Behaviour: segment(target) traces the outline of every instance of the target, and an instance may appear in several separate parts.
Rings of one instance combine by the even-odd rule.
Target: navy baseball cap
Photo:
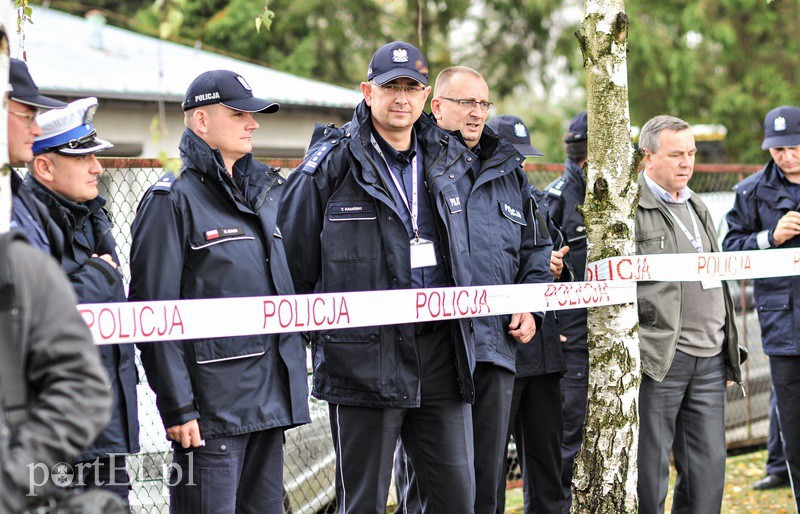
[[[373,81],[381,86],[397,78],[410,78],[424,85],[428,85],[428,65],[425,57],[419,49],[408,43],[401,41],[395,41],[380,48],[373,56],[367,72],[367,81]]]
[[[255,98],[252,92],[252,88],[242,76],[232,71],[226,70],[214,70],[202,73],[192,81],[187,90],[182,106],[184,111],[205,105],[220,104],[237,111],[253,113],[273,113],[279,110],[279,104],[274,102]]]
[[[98,106],[98,100],[94,96],[70,102],[65,108],[49,111],[37,116],[37,121],[42,130],[42,135],[36,138],[32,148],[35,155],[52,152],[70,156],[76,156],[96,153],[113,147],[113,143],[96,137],[96,132],[93,126],[94,115]]]
[[[528,129],[524,123],[519,117],[511,115],[500,115],[489,120],[486,124],[489,128],[499,136],[511,142],[518,151],[523,155],[527,157],[532,156],[542,156],[543,154],[537,149],[531,145],[531,141]]]
[[[780,106],[770,111],[766,116],[764,122],[764,139],[761,147],[763,151],[771,148],[790,147],[795,147],[800,146],[800,108],[793,106]]]
[[[588,139],[588,127],[587,112],[583,111],[572,118],[570,122],[569,128],[563,139],[564,143],[568,143],[582,141]]]
[[[18,59],[10,58],[9,79],[10,90],[8,94],[9,98],[20,103],[43,109],[62,108],[68,105],[63,102],[41,95],[30,74],[26,63]]]

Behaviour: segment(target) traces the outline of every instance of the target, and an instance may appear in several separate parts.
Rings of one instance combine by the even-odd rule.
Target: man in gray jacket
[[[639,333],[643,374],[639,398],[640,423],[638,491],[640,514],[663,513],[668,486],[670,450],[674,455],[677,477],[673,508],[675,512],[709,513],[721,511],[726,453],[724,415],[726,379],[741,383],[740,360],[732,303],[726,284],[716,279],[696,282],[642,282],[638,284]],[[639,174],[641,196],[636,219],[636,254],[666,254],[720,251],[711,217],[705,205],[687,186],[693,172],[696,147],[689,124],[672,116],[658,116],[645,123],[640,136],[640,146],[644,153],[644,171]]]
[[[0,480],[5,490],[0,496],[0,512],[18,511],[21,501],[39,502],[53,484],[49,479],[54,465],[70,460],[93,441],[108,420],[111,399],[106,376],[86,325],[76,309],[75,296],[69,283],[55,261],[29,244],[17,233],[0,234],[0,356],[0,389],[5,423],[0,423],[4,448],[0,462]]]

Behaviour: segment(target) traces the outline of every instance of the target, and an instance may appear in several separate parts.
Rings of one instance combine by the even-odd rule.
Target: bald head
[[[483,81],[483,76],[477,71],[471,68],[464,66],[452,66],[441,71],[438,75],[435,82],[433,97],[451,96],[453,79],[458,76],[464,74]]]

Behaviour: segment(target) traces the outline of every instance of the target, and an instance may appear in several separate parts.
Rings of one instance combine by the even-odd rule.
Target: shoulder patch
[[[563,176],[554,182],[549,185],[546,189],[546,193],[555,196],[562,196],[562,191],[567,182],[567,181]]]
[[[170,171],[161,176],[156,183],[152,186],[152,190],[154,194],[167,194],[169,193],[176,178],[173,172]]]
[[[342,139],[350,137],[350,134],[343,128],[338,128],[332,125],[322,125],[318,123],[315,127],[307,154],[304,160],[298,168],[304,173],[309,174],[313,174],[319,165],[325,158],[332,149],[340,143]]]

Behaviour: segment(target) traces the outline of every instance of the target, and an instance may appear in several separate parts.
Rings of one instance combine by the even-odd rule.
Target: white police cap
[[[94,96],[77,100],[70,103],[64,108],[48,111],[37,116],[37,121],[43,131],[42,135],[36,138],[33,147],[34,154],[38,155],[43,153],[54,152],[65,155],[80,155],[93,154],[113,147],[112,143],[96,137],[96,132],[93,126],[94,115],[98,106],[98,101]]]

